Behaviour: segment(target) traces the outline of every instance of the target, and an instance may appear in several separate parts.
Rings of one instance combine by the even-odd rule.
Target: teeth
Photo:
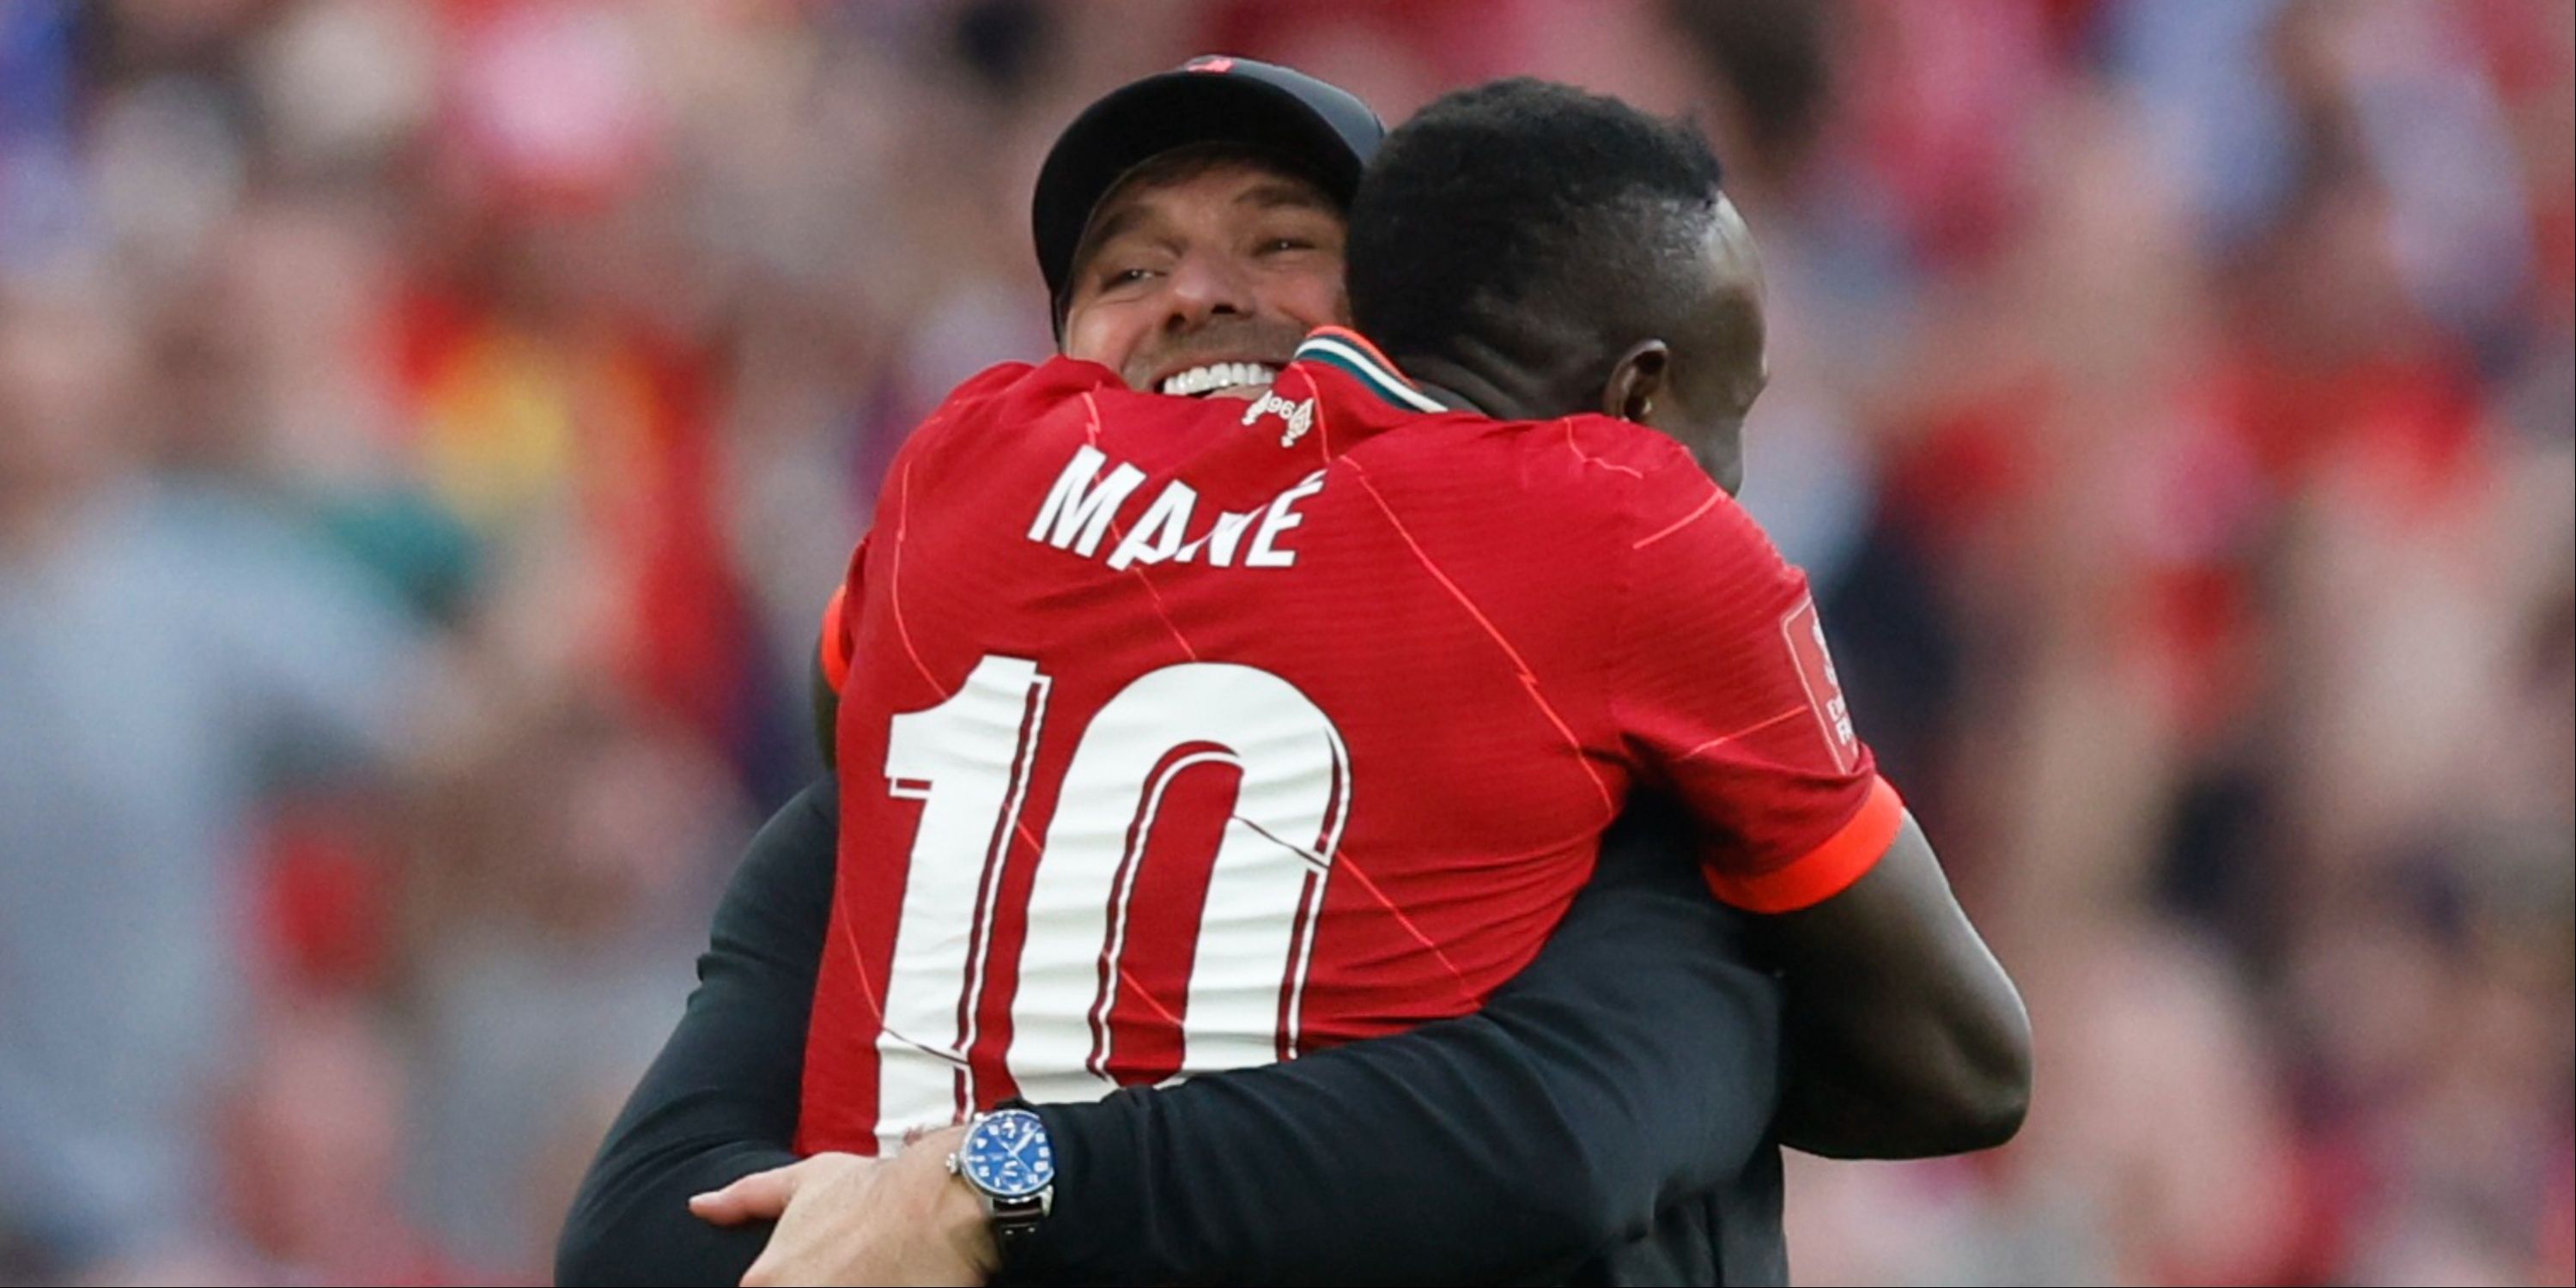
[[[1275,380],[1278,370],[1265,364],[1250,362],[1222,362],[1188,369],[1166,378],[1158,389],[1162,394],[1180,396],[1198,396],[1220,389],[1248,385],[1267,385]]]

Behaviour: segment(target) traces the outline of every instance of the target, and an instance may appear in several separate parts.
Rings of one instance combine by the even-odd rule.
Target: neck
[[[1428,395],[1453,409],[1468,410],[1503,420],[1543,420],[1565,415],[1573,404],[1541,373],[1533,371],[1489,345],[1472,339],[1461,342],[1461,352],[1456,358],[1417,354],[1390,355],[1401,371]]]

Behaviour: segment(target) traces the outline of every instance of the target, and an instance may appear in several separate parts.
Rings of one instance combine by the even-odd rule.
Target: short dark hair
[[[1670,322],[1688,302],[1669,265],[1701,244],[1716,216],[1722,171],[1705,138],[1687,124],[1656,118],[1618,100],[1528,78],[1514,78],[1446,94],[1389,135],[1364,176],[1353,203],[1347,258],[1348,289],[1356,326],[1399,360],[1409,354],[1456,358],[1478,345],[1534,361],[1579,344],[1584,353],[1615,349]]]

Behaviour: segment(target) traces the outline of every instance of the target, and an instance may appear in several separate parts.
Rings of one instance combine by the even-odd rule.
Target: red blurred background
[[[1505,73],[1569,80],[1703,123],[1771,264],[1775,384],[1751,420],[1749,504],[1817,583],[1856,711],[2032,1005],[2041,1081],[2023,1137],[1991,1156],[1910,1166],[1792,1163],[1790,1247],[1802,1283],[2569,1283],[2576,1275],[2571,979],[2576,976],[2576,391],[2576,8],[2553,0],[1992,0],[1947,4],[1554,0],[822,4],[772,0],[17,0],[0,6],[0,1281],[534,1282],[588,1150],[677,1011],[714,894],[754,823],[816,771],[801,714],[811,635],[894,443],[955,380],[1051,344],[1023,214],[1039,155],[1080,104],[1118,82],[1214,49],[1286,62],[1352,87],[1394,122],[1444,89]]]

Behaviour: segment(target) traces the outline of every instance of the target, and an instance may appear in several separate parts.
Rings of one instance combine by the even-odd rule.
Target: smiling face
[[[1109,366],[1137,391],[1200,395],[1268,385],[1311,329],[1348,322],[1343,282],[1344,215],[1313,183],[1239,152],[1186,149],[1148,161],[1101,201],[1074,264],[1063,332],[1063,354]]]

